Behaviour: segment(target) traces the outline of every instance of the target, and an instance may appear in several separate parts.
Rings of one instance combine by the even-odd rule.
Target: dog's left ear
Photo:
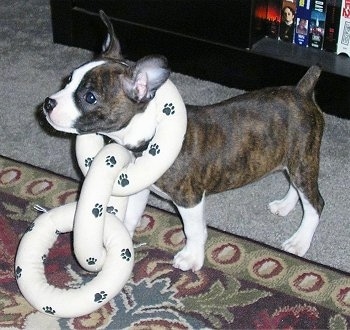
[[[150,100],[154,97],[157,90],[168,78],[170,74],[166,58],[162,56],[149,56],[141,59],[130,69],[128,75],[121,75],[121,80],[123,89],[127,96],[137,102],[146,102]]]
[[[102,56],[106,58],[117,59],[122,59],[120,43],[115,34],[113,26],[107,15],[101,9],[99,13],[102,20],[107,27],[108,31],[107,37],[106,38],[102,46]]]

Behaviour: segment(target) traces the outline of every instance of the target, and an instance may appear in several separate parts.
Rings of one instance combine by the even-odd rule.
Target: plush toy
[[[105,145],[103,136],[94,134],[82,135],[77,136],[76,149],[78,163],[85,177],[80,196],[79,201],[46,211],[35,220],[21,239],[15,262],[15,274],[20,290],[29,303],[41,312],[58,317],[77,317],[93,312],[118,294],[130,276],[133,267],[134,253],[132,241],[128,232],[122,222],[127,208],[128,196],[146,189],[156,182],[173,163],[180,151],[186,130],[187,120],[185,106],[179,93],[174,85],[168,80],[158,90],[154,98],[144,111],[150,116],[155,134],[140,158],[134,158],[131,153],[121,146],[115,143]],[[44,261],[58,234],[73,231],[74,253],[81,266],[88,271],[98,272],[97,276],[90,282],[77,289],[61,289],[48,284],[44,272]]]

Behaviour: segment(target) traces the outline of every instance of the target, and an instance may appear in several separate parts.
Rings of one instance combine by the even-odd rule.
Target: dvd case
[[[253,29],[254,35],[258,36],[269,37],[274,39],[278,39],[280,21],[281,17],[281,10],[282,0],[255,0],[254,5],[254,12]]]
[[[340,16],[340,11],[342,0],[327,0],[326,19],[324,36],[324,40],[323,49],[330,52],[337,52],[337,44],[339,32]]]
[[[311,0],[299,0],[297,8],[296,17],[296,25],[294,37],[294,43],[301,46],[308,47],[309,41],[309,27],[311,15],[311,11],[310,4]]]
[[[326,8],[327,8],[325,0],[311,0],[311,17],[309,31],[309,46],[318,49],[322,49],[323,45],[325,27],[326,13]]]
[[[279,39],[293,44],[294,38],[295,21],[296,15],[296,6],[297,8],[296,0],[282,0],[281,19],[281,21],[279,29]]]
[[[350,0],[342,0],[341,12],[340,19],[340,23],[338,39],[337,48],[337,54],[341,54],[342,53],[346,54],[350,57]]]

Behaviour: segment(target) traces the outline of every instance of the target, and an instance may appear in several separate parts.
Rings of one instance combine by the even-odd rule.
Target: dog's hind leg
[[[178,268],[184,271],[190,270],[195,271],[199,270],[203,266],[205,255],[204,249],[207,238],[207,229],[204,217],[204,195],[201,201],[198,205],[191,208],[186,208],[179,206],[177,206],[179,212],[182,217],[186,239],[186,245],[182,250],[175,255],[173,264],[175,268]]]
[[[291,238],[287,240],[282,244],[282,248],[286,251],[295,254],[299,256],[303,256],[308,250],[311,244],[312,239],[319,222],[320,217],[318,213],[302,192],[298,191],[302,202],[304,213],[301,225],[300,226],[297,231],[293,234]]]
[[[287,162],[287,166],[291,184],[297,189],[303,209],[303,218],[300,226],[293,236],[282,244],[283,249],[296,255],[303,256],[309,248],[320,218],[324,205],[324,201],[319,191],[318,182],[320,154],[320,147],[322,138],[324,123],[323,117],[318,107],[310,107],[310,103],[309,106],[304,108],[303,112],[298,114],[300,124],[298,132],[303,132],[302,139],[299,133],[293,132],[299,135],[293,137],[297,143],[293,143],[293,148],[290,150]]]
[[[285,251],[301,256],[305,254],[310,247],[313,236],[318,225],[321,213],[323,209],[324,203],[323,199],[319,191],[317,182],[318,178],[318,166],[311,166],[309,167],[305,166],[306,170],[302,173],[298,172],[298,175],[291,177],[293,184],[297,187],[297,191],[301,201],[303,209],[303,218],[300,226],[293,236],[281,245]]]
[[[270,203],[269,204],[269,210],[274,214],[281,216],[285,216],[289,214],[289,212],[293,210],[299,199],[298,191],[296,189],[293,185],[294,184],[290,183],[289,189],[286,195],[283,199],[274,201]]]

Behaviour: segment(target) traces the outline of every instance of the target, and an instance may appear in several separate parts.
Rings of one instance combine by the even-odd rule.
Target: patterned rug
[[[0,328],[15,329],[197,329],[204,328],[229,329],[350,329],[350,278],[348,274],[314,264],[243,238],[210,229],[205,266],[200,272],[182,272],[172,267],[172,256],[183,246],[184,240],[179,217],[151,208],[147,208],[135,237],[135,242],[141,246],[135,250],[135,265],[132,276],[120,294],[94,313],[74,319],[59,319],[37,312],[27,303],[18,290],[14,275],[14,259],[19,239],[30,223],[38,215],[33,207],[36,203],[50,208],[76,200],[79,183],[30,166],[0,157]],[[46,275],[49,281],[61,287],[76,287],[90,280],[92,275],[81,269],[72,256],[70,234],[62,234],[50,251],[46,267]]]

